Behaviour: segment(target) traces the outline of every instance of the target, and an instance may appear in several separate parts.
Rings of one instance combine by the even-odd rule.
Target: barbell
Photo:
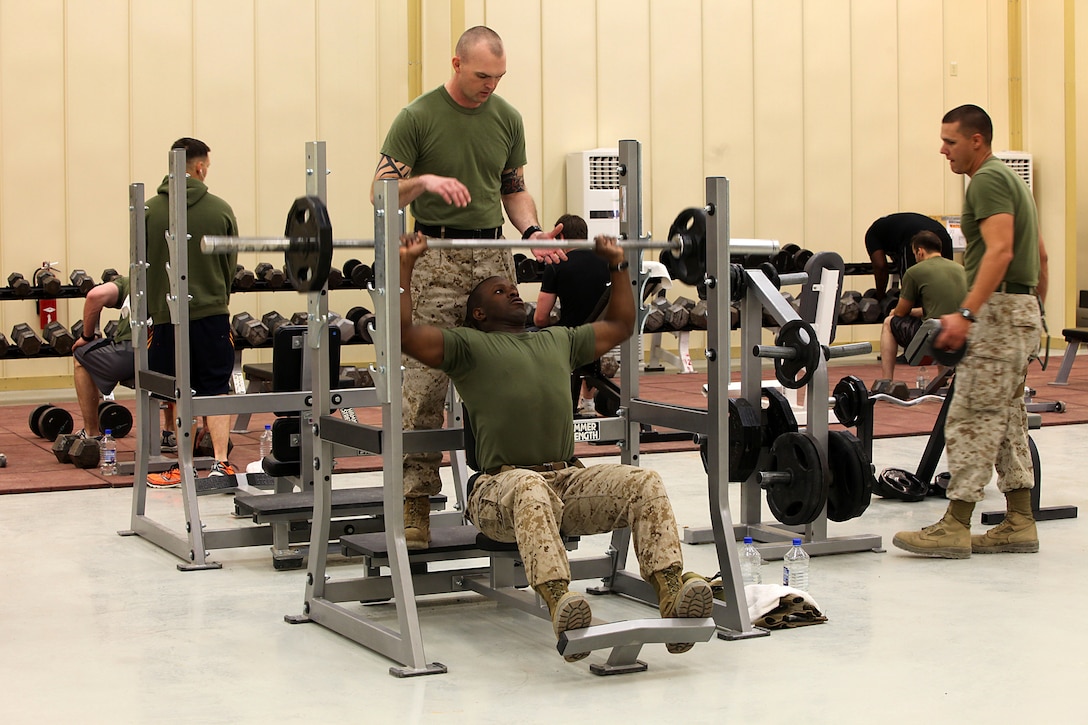
[[[239,252],[283,252],[285,256],[285,271],[292,286],[300,292],[318,291],[324,287],[331,271],[333,251],[339,249],[373,248],[376,241],[363,239],[334,239],[327,209],[321,199],[314,195],[296,198],[289,211],[283,237],[246,237],[204,236],[200,244],[203,254],[225,254]],[[696,261],[688,263],[700,265],[705,276],[705,253],[698,250],[698,240],[689,235],[676,235],[668,241],[645,239],[618,241],[618,247],[627,248],[669,250],[674,257]],[[534,248],[549,244],[547,240],[428,239],[428,246],[441,249]],[[731,251],[736,254],[771,254],[778,250],[778,242],[774,240],[750,239],[730,239]],[[587,239],[564,239],[553,242],[565,249],[594,249],[595,241]]]

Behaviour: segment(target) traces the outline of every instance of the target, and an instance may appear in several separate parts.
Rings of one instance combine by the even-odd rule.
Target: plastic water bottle
[[[927,375],[927,371],[925,366],[919,366],[916,381],[918,390],[924,390],[928,382]]]
[[[783,573],[783,585],[806,592],[809,585],[809,556],[801,546],[802,540],[798,538],[793,538],[791,547],[784,556]]]
[[[266,424],[264,432],[261,435],[259,441],[259,452],[260,460],[262,460],[270,455],[272,451],[272,436],[271,425]]]
[[[740,558],[740,564],[743,584],[762,584],[761,570],[762,566],[762,558],[760,552],[754,545],[752,537],[746,535]]]
[[[100,473],[104,476],[113,476],[117,474],[116,451],[116,442],[112,435],[112,429],[106,429],[101,444],[101,450]]]

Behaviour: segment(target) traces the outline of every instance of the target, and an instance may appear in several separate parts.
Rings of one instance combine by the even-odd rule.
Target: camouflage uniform
[[[951,479],[947,494],[950,499],[972,502],[980,501],[995,467],[998,474],[997,486],[1002,493],[1034,485],[1034,476],[1029,452],[1024,389],[1029,358],[1037,352],[1042,329],[1039,306],[1036,296],[1028,294],[1007,294],[998,292],[993,294],[978,315],[969,332],[967,353],[957,366],[954,391],[946,422],[946,436]]]
[[[517,542],[529,584],[535,587],[547,581],[571,579],[569,563],[560,534],[571,536],[600,534],[629,526],[632,530],[635,552],[643,579],[649,581],[654,573],[682,563],[679,540],[672,508],[660,476],[653,470],[617,464],[603,464],[586,468],[578,466],[542,473],[520,468],[507,468],[495,475],[481,474],[474,483],[468,503],[467,517],[490,539],[505,542]]]
[[[417,261],[412,281],[413,323],[433,325],[444,328],[460,327],[465,315],[467,296],[478,283],[492,276],[501,276],[515,281],[516,275],[512,254],[508,249],[430,249]],[[441,428],[444,424],[444,410],[449,382],[445,373],[427,367],[407,356],[403,356],[403,425],[406,430]],[[441,482],[438,471],[441,459],[441,452],[404,455],[404,488],[406,496],[428,496],[441,492]]]

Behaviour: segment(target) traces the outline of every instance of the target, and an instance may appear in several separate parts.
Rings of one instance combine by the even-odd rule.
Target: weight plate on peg
[[[669,272],[672,278],[693,286],[702,283],[706,274],[706,214],[702,208],[687,208],[680,212],[668,230],[668,240],[682,240],[682,246],[679,251],[666,249],[659,254],[659,260]]]
[[[835,400],[833,411],[839,423],[850,428],[857,425],[860,419],[864,406],[868,404],[868,391],[863,381],[856,376],[850,375],[842,378],[836,385],[833,391],[833,396]]]
[[[748,400],[741,398],[729,398],[729,481],[744,482],[749,478],[756,468],[759,458],[762,439],[760,414]]]
[[[819,450],[815,442],[805,433],[795,432],[781,435],[775,441],[771,449],[772,458],[770,470],[788,475],[788,482],[773,483],[766,487],[769,508],[777,520],[786,525],[801,525],[811,523],[820,515],[827,500],[828,484]]]
[[[809,323],[801,319],[794,319],[786,322],[781,328],[776,338],[776,346],[793,348],[796,354],[792,359],[774,358],[776,379],[784,386],[793,389],[799,389],[808,384],[821,361],[822,350],[814,330]]]
[[[290,210],[286,222],[285,235],[291,242],[285,256],[285,268],[290,282],[298,292],[320,291],[326,285],[331,267],[333,252],[333,240],[331,223],[324,203],[316,196],[297,197]]]
[[[780,392],[773,388],[762,388],[761,393],[762,398],[761,405],[762,446],[769,450],[776,439],[784,433],[797,433],[798,425],[791,406],[787,398]]]
[[[848,431],[830,430],[828,434],[828,460],[831,477],[829,484],[827,498],[827,516],[829,520],[840,522],[859,517],[867,508],[871,500],[873,485],[873,475],[870,461],[860,440]]]

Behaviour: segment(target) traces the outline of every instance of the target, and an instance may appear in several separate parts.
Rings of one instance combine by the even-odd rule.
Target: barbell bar
[[[333,239],[331,225],[325,205],[318,197],[306,196],[295,200],[288,214],[284,237],[247,237],[203,236],[200,250],[205,254],[225,254],[239,252],[284,252],[288,276],[293,286],[300,292],[320,290],[325,284],[330,270],[333,249],[373,248],[376,240],[358,239]],[[529,249],[548,245],[552,240],[528,240],[428,239],[428,246],[440,249],[522,248]],[[693,252],[682,234],[667,241],[647,239],[617,241],[620,248],[667,249],[678,257]],[[750,239],[732,239],[730,243],[731,252],[738,254],[771,254],[779,248],[778,240]],[[567,249],[594,249],[596,242],[588,239],[573,240],[556,240],[555,245]]]

